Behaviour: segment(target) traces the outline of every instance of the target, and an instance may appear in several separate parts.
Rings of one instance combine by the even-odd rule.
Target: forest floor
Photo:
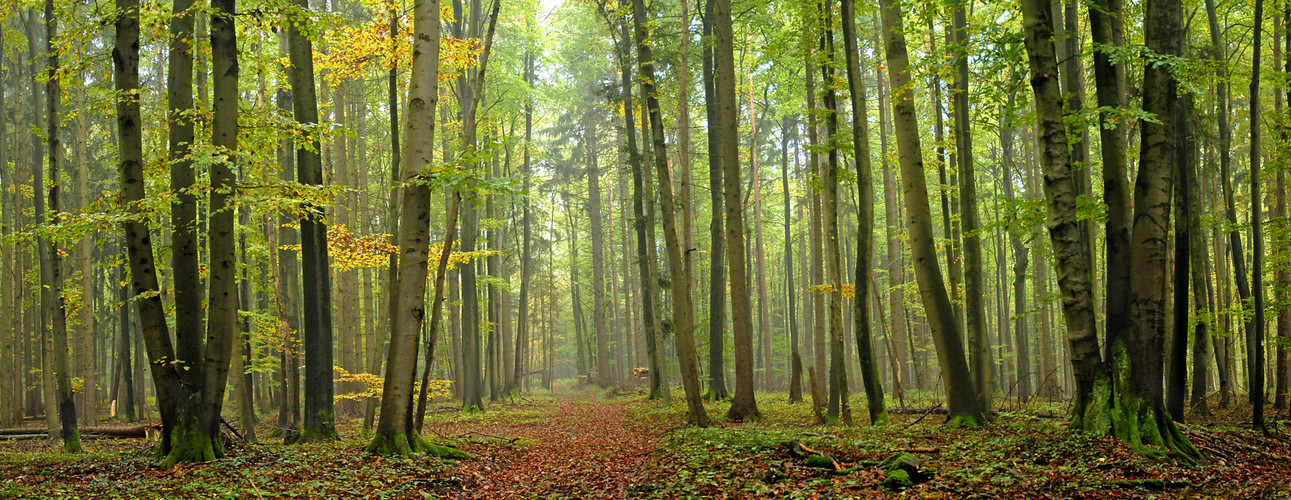
[[[703,430],[684,426],[684,404],[645,401],[639,393],[617,395],[565,387],[558,391],[495,402],[483,413],[462,414],[449,402],[433,405],[426,421],[426,437],[433,442],[461,447],[476,458],[459,462],[424,459],[394,460],[364,455],[360,420],[341,420],[340,442],[286,446],[268,438],[255,445],[234,443],[223,460],[164,469],[154,466],[148,443],[135,439],[87,440],[85,454],[61,454],[57,440],[0,441],[0,498],[225,498],[248,499],[311,498],[503,499],[518,498],[857,498],[898,496],[916,498],[1279,498],[1291,496],[1291,450],[1285,413],[1270,413],[1274,431],[1268,437],[1241,427],[1246,411],[1239,407],[1195,419],[1184,431],[1207,458],[1203,464],[1188,466],[1144,458],[1112,439],[1071,433],[1063,429],[1061,403],[998,401],[996,422],[981,428],[955,431],[941,426],[942,415],[921,412],[893,415],[890,426],[815,426],[809,404],[787,402],[784,394],[759,394],[763,420],[748,424],[719,423]],[[899,493],[883,487],[887,471],[878,462],[900,453],[911,453],[932,477]],[[831,457],[838,467],[855,467],[844,475],[810,465],[790,452],[794,441]],[[863,398],[852,400],[858,424],[865,424]],[[722,416],[726,403],[711,403],[710,416]],[[258,429],[262,437],[273,429],[264,421]]]

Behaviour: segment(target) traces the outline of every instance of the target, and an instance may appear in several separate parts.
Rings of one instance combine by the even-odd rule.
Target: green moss
[[[902,452],[894,455],[883,461],[878,465],[889,471],[898,470],[902,470],[910,474],[914,474],[919,470],[921,463],[920,459],[909,453]]]
[[[810,456],[805,460],[804,465],[808,467],[823,468],[832,470],[835,469],[834,462],[831,458],[823,455],[816,454]]]
[[[971,414],[962,414],[960,415],[954,415],[949,417],[945,424],[948,428],[955,429],[978,427],[985,423],[983,419],[980,416]]]
[[[888,414],[885,412],[879,414],[877,418],[871,418],[871,426],[886,426],[890,424],[890,420]]]
[[[68,453],[82,453],[82,447],[78,428],[71,428],[70,436],[64,437],[64,451]]]
[[[172,467],[178,463],[193,463],[213,460],[217,458],[215,440],[202,431],[199,420],[195,417],[179,418],[176,426],[170,431],[170,449],[165,456],[161,459],[160,466],[164,468]]]
[[[898,492],[903,491],[914,485],[909,474],[903,470],[897,469],[889,472],[883,482],[883,488],[890,492]]]
[[[381,433],[376,433],[372,440],[365,449],[365,453],[374,455],[406,457],[412,453],[407,437],[404,433],[397,433],[392,436],[388,437]]]
[[[365,453],[376,455],[406,457],[416,453],[423,453],[441,459],[466,460],[473,459],[472,455],[456,448],[433,444],[429,442],[416,433],[409,435],[400,432],[389,439],[378,432],[365,449]]]

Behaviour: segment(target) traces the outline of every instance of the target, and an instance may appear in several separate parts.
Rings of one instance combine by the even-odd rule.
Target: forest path
[[[554,412],[522,422],[489,424],[472,429],[475,433],[521,438],[530,445],[513,448],[502,454],[489,454],[461,464],[473,470],[457,491],[456,498],[479,499],[490,498],[632,498],[633,487],[644,475],[644,465],[658,445],[661,431],[633,417],[626,401],[612,402],[598,401],[592,391],[560,394]]]

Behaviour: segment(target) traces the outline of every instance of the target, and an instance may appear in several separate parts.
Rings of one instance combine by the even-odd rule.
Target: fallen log
[[[159,423],[154,425],[142,425],[111,427],[82,427],[78,429],[81,436],[88,437],[147,438],[150,432],[155,434],[160,427]],[[0,429],[0,439],[14,439],[7,436],[22,436],[37,435],[46,436],[50,433],[48,428],[16,428],[12,429]]]
[[[927,413],[947,414],[948,410],[939,404],[931,407],[900,407],[888,408],[887,413],[892,414],[919,415]]]

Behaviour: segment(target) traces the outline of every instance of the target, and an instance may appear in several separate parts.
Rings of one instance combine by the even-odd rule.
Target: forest
[[[421,0],[0,0],[0,498],[861,498],[1269,498],[1291,496],[1291,235],[1286,183],[1291,157],[1291,0]]]

